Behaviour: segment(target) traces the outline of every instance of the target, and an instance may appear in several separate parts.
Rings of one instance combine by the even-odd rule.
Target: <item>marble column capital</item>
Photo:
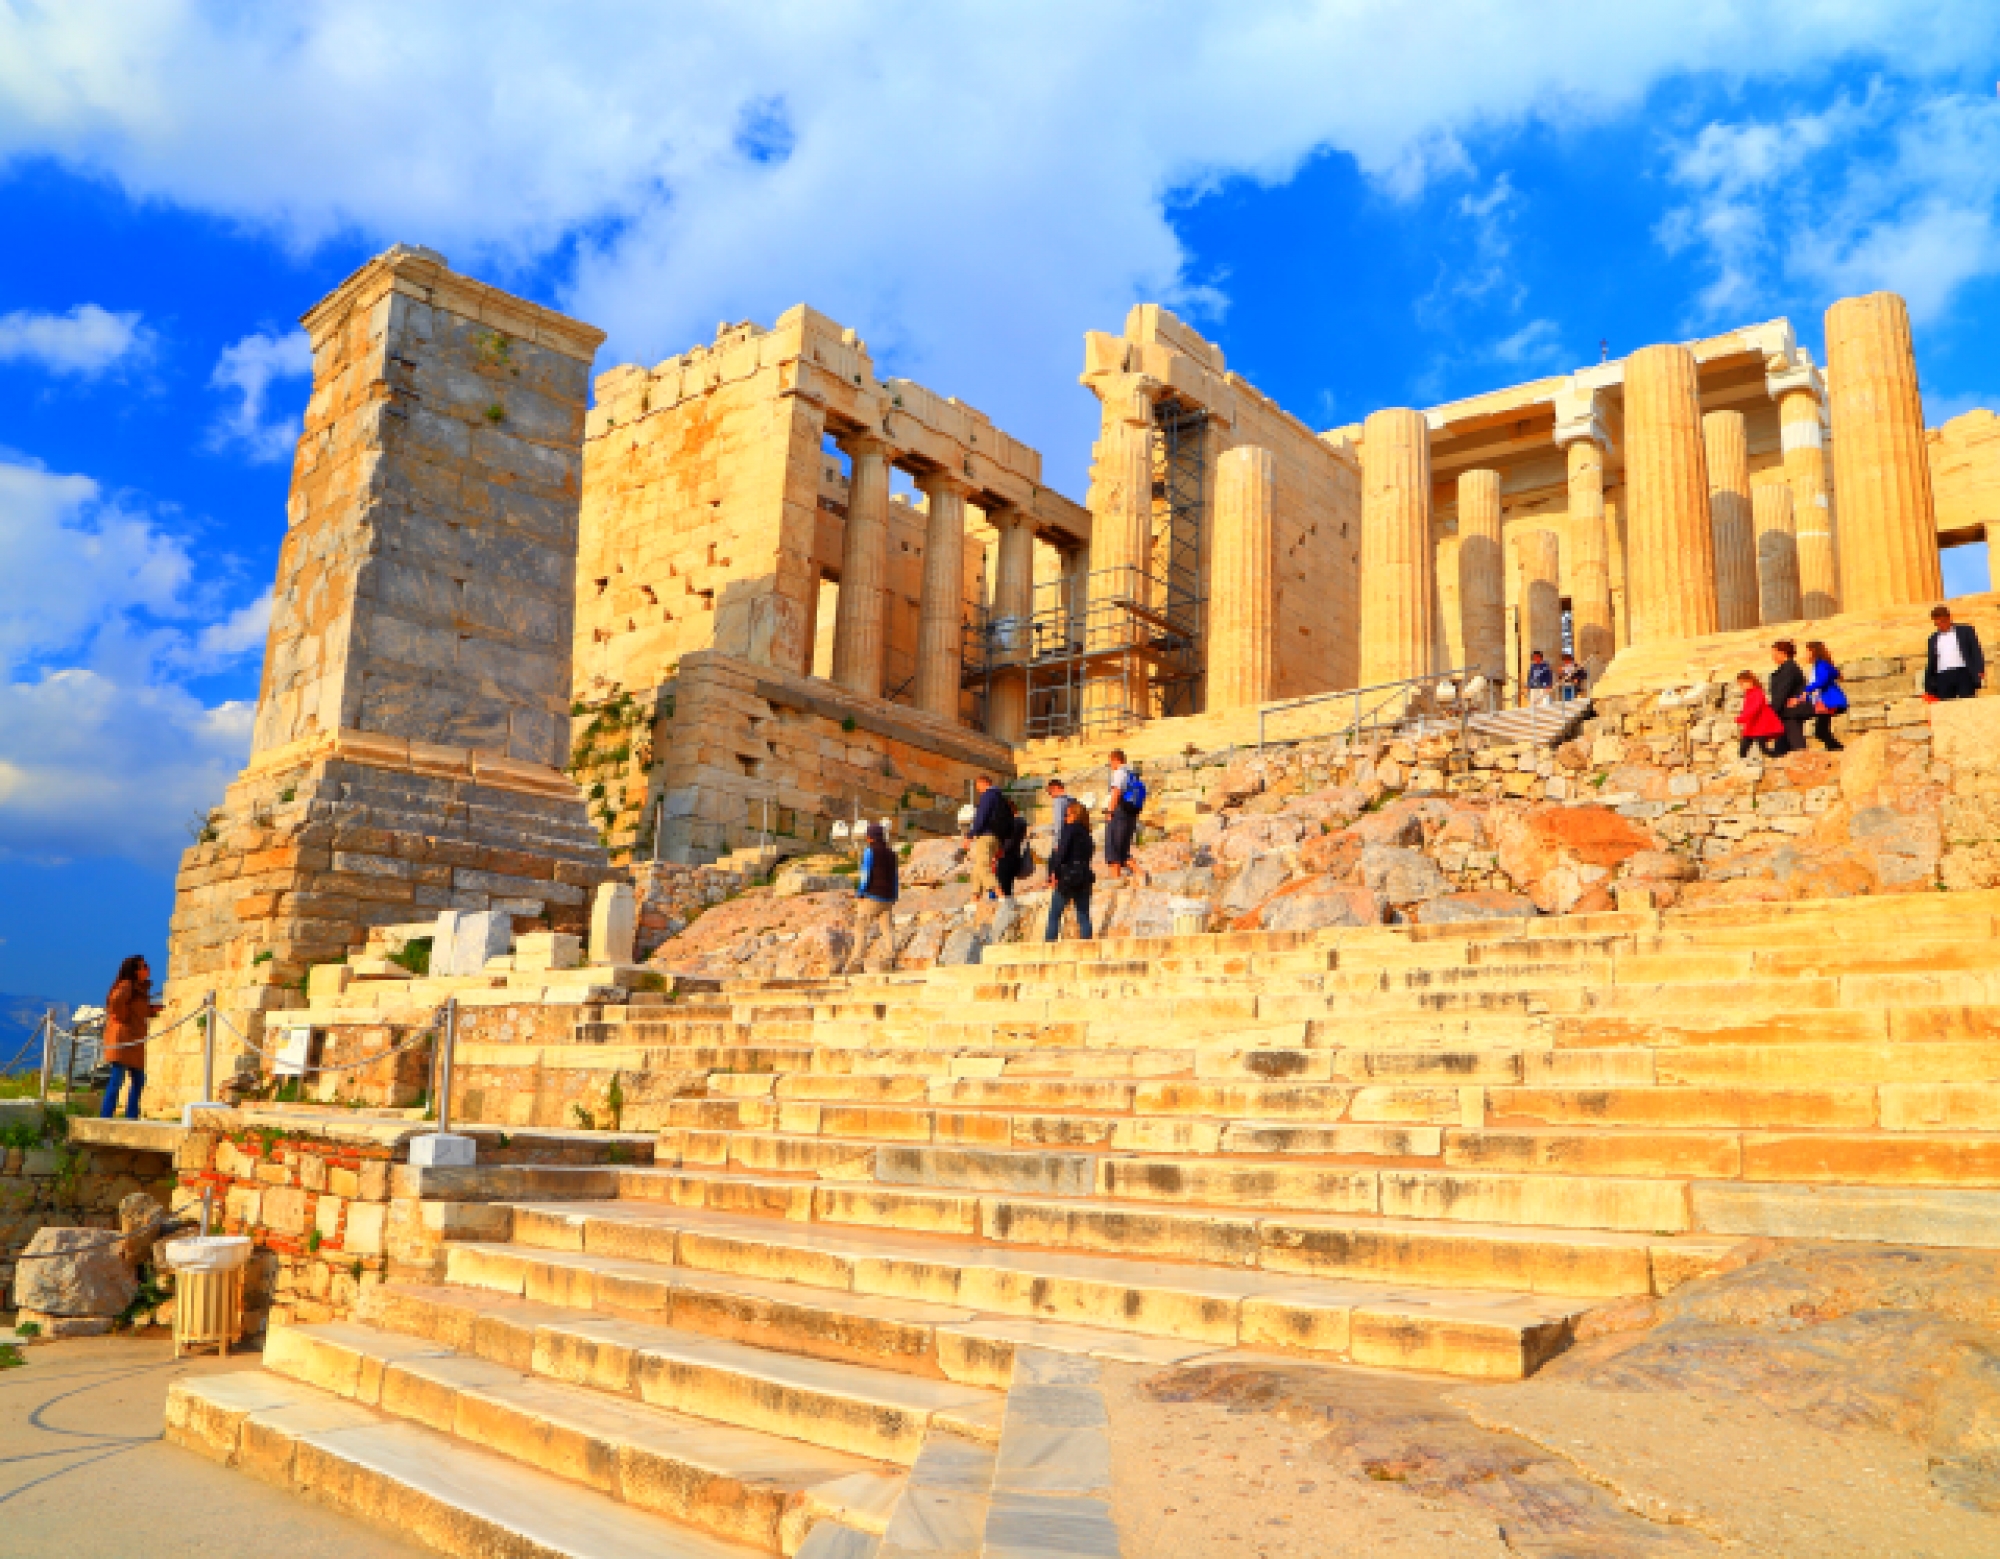
[[[1574,443],[1588,441],[1608,451],[1611,441],[1605,413],[1604,391],[1591,389],[1565,389],[1557,391],[1553,399],[1555,415],[1554,441],[1558,448],[1565,448]]]
[[[1774,357],[1766,361],[1766,392],[1774,399],[1780,399],[1790,392],[1807,391],[1824,403],[1826,389],[1823,376],[1807,350],[1797,347],[1789,357]]]
[[[919,474],[916,480],[919,489],[934,499],[940,496],[954,496],[962,500],[969,498],[975,490],[972,483],[957,474],[941,469],[932,469]]]
[[[896,447],[890,440],[878,433],[870,431],[837,436],[836,441],[838,446],[850,459],[871,456],[893,457]]]

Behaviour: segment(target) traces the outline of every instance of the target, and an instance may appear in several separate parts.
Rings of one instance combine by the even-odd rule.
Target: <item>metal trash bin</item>
[[[243,1327],[243,1290],[247,1266],[253,1250],[253,1242],[245,1236],[200,1236],[172,1241],[161,1247],[162,1257],[175,1274],[175,1358],[199,1347],[216,1346],[224,1357],[241,1338]]]

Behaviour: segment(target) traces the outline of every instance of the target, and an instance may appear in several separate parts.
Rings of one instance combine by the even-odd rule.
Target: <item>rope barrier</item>
[[[341,1073],[359,1070],[371,1066],[414,1048],[420,1041],[436,1035],[440,1030],[440,1025],[434,1021],[432,1025],[414,1034],[405,1042],[363,1060],[335,1065],[324,1065],[316,1063],[285,1063],[301,1065],[303,1072]],[[239,1043],[267,1061],[280,1061],[282,1057],[250,1040],[234,1023],[218,1010],[217,1019],[234,1034]]]

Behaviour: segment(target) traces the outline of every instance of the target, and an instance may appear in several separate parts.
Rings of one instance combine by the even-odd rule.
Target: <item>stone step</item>
[[[1323,1280],[1283,1273],[1016,1248],[886,1230],[812,1226],[683,1208],[619,1202],[594,1208],[521,1206],[514,1211],[516,1245],[648,1261],[665,1266],[784,1281],[801,1287],[965,1307],[981,1316],[1058,1323],[1223,1347],[1279,1348],[1387,1368],[1419,1369],[1491,1379],[1519,1379],[1562,1348],[1583,1302],[1557,1294]]]
[[[448,1346],[435,1332],[418,1335],[364,1322],[274,1329],[266,1345],[266,1369],[594,1489],[605,1496],[721,1538],[773,1552],[796,1546],[812,1516],[829,1513],[880,1524],[900,1490],[900,1477],[878,1462],[687,1415],[545,1377],[508,1359],[481,1356],[474,1348]],[[474,1329],[477,1316],[468,1312],[460,1331]]]
[[[526,1368],[535,1376],[693,1419],[904,1467],[913,1461],[933,1422],[975,1439],[996,1437],[1003,1398],[992,1390],[769,1350],[662,1326],[575,1310],[537,1320]],[[356,1400],[373,1403],[386,1394],[392,1367],[441,1355],[441,1344],[359,1323],[331,1323],[318,1326],[276,1328],[266,1345],[265,1368]]]
[[[314,1387],[263,1370],[178,1378],[168,1388],[166,1440],[403,1535],[455,1559],[491,1559],[498,1554],[553,1559],[744,1559],[763,1551],[720,1539],[412,1423],[396,1421]]]

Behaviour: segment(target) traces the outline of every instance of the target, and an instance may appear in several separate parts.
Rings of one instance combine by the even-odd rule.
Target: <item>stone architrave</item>
[[[1031,634],[1035,529],[1031,515],[1012,507],[991,511],[987,518],[997,533],[992,609],[988,627],[987,652],[994,664],[986,721],[987,734],[1015,745],[1025,740],[1027,713],[1027,657],[1032,653]]]
[[[599,885],[593,901],[589,933],[588,956],[590,964],[596,966],[619,966],[633,964],[637,924],[636,896],[632,883],[608,882]]]
[[[296,458],[250,759],[182,860],[170,938],[165,1022],[183,1016],[213,990],[223,1017],[216,1075],[252,1061],[231,1036],[259,1043],[265,1013],[300,1005],[309,970],[364,945],[370,926],[421,921],[446,909],[488,913],[506,931],[518,917],[571,933],[582,929],[589,889],[611,871],[584,797],[567,775],[581,463],[589,368],[601,331],[451,271],[440,255],[400,245],[364,265],[305,316],[315,379]],[[163,1037],[150,1056],[147,1110],[171,1114],[200,1091],[203,1041],[193,1023]]]
[[[884,604],[890,509],[890,449],[882,439],[858,435],[844,442],[851,464],[849,496],[843,536],[832,655],[832,681],[857,693],[872,697],[881,695],[884,641]]]
[[[914,701],[918,709],[955,724],[958,719],[963,657],[965,500],[969,489],[965,483],[945,473],[928,473],[921,484],[930,504],[926,531]]]
[[[1626,545],[1627,609],[1630,642],[1635,645],[1714,633],[1717,619],[1714,553],[1695,358],[1685,345],[1663,344],[1645,347],[1627,359],[1625,381],[1626,485],[1629,510]]]
[[[1278,466],[1273,451],[1245,444],[1226,452],[1217,463],[1215,524],[1212,537],[1208,613],[1207,708],[1214,711],[1257,705],[1272,698],[1275,646],[1273,534]]]
[[[1716,568],[1717,627],[1719,632],[1752,628],[1758,625],[1758,582],[1748,460],[1747,431],[1743,414],[1734,410],[1706,413],[1702,420],[1705,460],[1708,474],[1710,516]]]
[[[1361,616],[1360,686],[1368,686],[1428,676],[1432,669],[1435,548],[1431,536],[1431,486],[1428,426],[1421,411],[1388,408],[1371,414],[1364,424],[1362,457]]]
[[[1906,305],[1896,293],[1880,292],[1838,301],[1826,313],[1829,397],[1833,429],[1834,486],[1841,519],[1839,555],[1842,610],[1851,613],[1936,601],[1943,591],[1923,414]]]
[[[1519,533],[1515,546],[1519,563],[1522,636],[1520,663],[1524,682],[1531,651],[1540,650],[1553,667],[1563,654],[1560,573],[1560,538],[1552,531],[1536,529]]]
[[[1752,499],[1760,603],[1759,622],[1766,624],[1790,623],[1802,619],[1798,538],[1795,530],[1794,493],[1787,483],[1767,483],[1753,488]]]
[[[1458,484],[1458,538],[1457,559],[1460,610],[1465,664],[1493,680],[1508,676],[1506,642],[1505,565],[1502,536],[1501,479],[1495,470],[1472,470],[1461,474]]]

